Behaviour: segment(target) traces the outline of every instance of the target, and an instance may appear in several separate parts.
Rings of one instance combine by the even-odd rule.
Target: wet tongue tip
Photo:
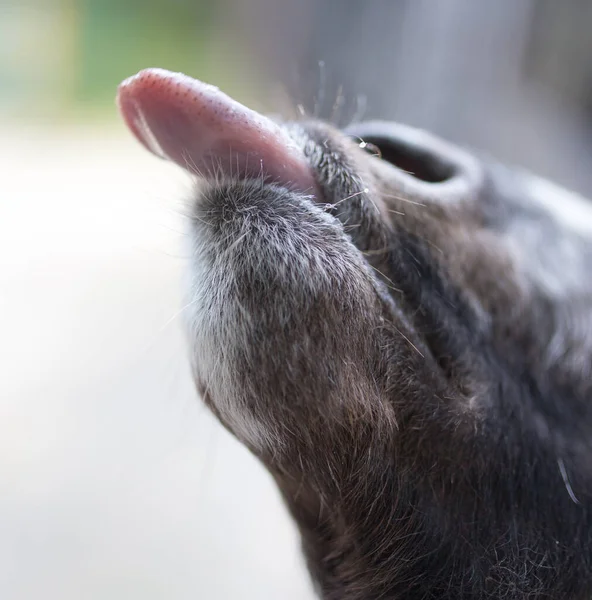
[[[153,68],[143,70],[123,81],[118,87],[117,105],[125,123],[140,142],[153,153],[176,163],[190,172],[206,178],[221,174],[249,178],[262,178],[308,193],[314,193],[315,187],[314,177],[304,155],[284,130],[273,121],[235,101],[214,86],[201,82],[181,73],[175,73],[162,69]]]

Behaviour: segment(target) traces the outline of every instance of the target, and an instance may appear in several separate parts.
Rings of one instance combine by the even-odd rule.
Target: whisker
[[[356,97],[356,110],[350,122],[350,124],[356,123],[362,120],[367,108],[367,96],[359,93]]]
[[[438,252],[443,255],[444,253],[442,249],[441,249],[436,245],[432,242],[426,238],[421,238],[426,242]]]
[[[558,458],[557,461],[560,473],[569,496],[572,501],[577,505],[581,504],[577,497],[576,497],[569,480],[565,464],[562,458]]]
[[[318,64],[319,68],[319,90],[314,102],[314,117],[319,118],[324,102],[326,82],[325,62],[323,60],[319,60]]]
[[[232,167],[232,145],[229,145],[229,154],[228,163],[230,178],[233,179],[234,177]]]
[[[390,251],[393,248],[390,246],[385,246],[384,248],[364,251],[363,254],[365,256],[371,256],[383,254]]]
[[[376,212],[376,213],[380,215],[380,211],[373,198],[371,197],[373,196],[368,195],[368,199],[374,208]],[[370,191],[366,187],[364,191],[366,192]]]
[[[160,335],[164,330],[189,308],[195,305],[199,299],[198,297],[192,300],[185,305],[180,309],[169,319],[165,323],[157,332],[156,335]]]
[[[189,219],[193,219],[201,223],[206,226],[209,226],[209,223],[205,220],[200,217],[196,214],[192,214]]]
[[[347,232],[352,229],[358,228],[362,226],[362,223],[357,223],[359,224],[353,224],[345,226],[344,224],[344,231]]]
[[[338,121],[337,117],[340,116],[342,107],[344,102],[343,90],[343,86],[341,83],[338,88],[336,98],[332,107],[331,116],[329,120],[336,125],[338,125]]]
[[[146,346],[142,351],[142,354],[149,352],[155,345],[158,341],[160,337],[185,311],[191,307],[196,304],[199,298],[194,298],[192,301],[183,306],[183,307],[173,314],[173,316],[166,321],[154,334],[153,338]]]
[[[423,207],[427,207],[428,206],[424,203],[419,202],[415,201],[409,199],[398,195],[381,193],[381,196],[385,198],[390,198],[402,201],[411,204]]]
[[[332,204],[330,205],[334,207],[344,202],[357,196],[368,193],[370,189],[366,188],[358,192],[352,194]]]
[[[392,209],[387,209],[387,212],[394,214],[396,214],[402,216],[406,216],[406,213]]]
[[[232,251],[233,251],[235,247],[239,245],[246,236],[249,235],[249,232],[245,232],[235,240],[233,241],[231,245],[226,248],[223,253],[224,255],[228,254]]]
[[[372,265],[370,265],[373,270],[374,270],[391,284],[391,286],[387,286],[392,290],[397,292],[403,294],[403,290],[400,289],[396,287],[393,281],[387,276],[379,270],[379,269]]]
[[[409,338],[402,333],[399,329],[395,327],[395,329],[411,346],[422,358],[426,358],[425,357],[419,349],[413,344]]]
[[[185,164],[187,170],[196,174],[201,178],[205,177],[203,172],[199,169],[186,148],[183,148],[181,152],[181,156]]]

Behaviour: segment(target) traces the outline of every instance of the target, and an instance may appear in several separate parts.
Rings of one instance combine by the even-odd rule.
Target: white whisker
[[[382,193],[381,196],[385,198],[390,198],[394,199],[411,204],[423,207],[427,207],[426,203],[417,202],[401,196],[392,194],[388,194]]]
[[[575,504],[579,505],[581,504],[575,495],[570,483],[567,472],[564,462],[562,458],[558,458],[557,461],[560,473],[567,491],[570,498]]]
[[[366,188],[361,191],[352,194],[332,204],[331,206],[335,207],[342,203],[355,197],[363,194],[368,193],[369,190]]]

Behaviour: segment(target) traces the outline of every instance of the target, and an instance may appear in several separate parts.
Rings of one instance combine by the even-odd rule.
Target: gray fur
[[[454,598],[483,598],[583,600],[592,594],[592,475],[590,466],[592,378],[592,237],[569,225],[532,194],[537,187],[528,176],[482,161],[431,136],[391,124],[361,124],[346,135],[321,122],[284,125],[308,158],[322,196],[316,198],[279,186],[233,178],[200,185],[193,205],[189,337],[197,387],[223,424],[260,458],[275,478],[302,533],[303,545],[320,596],[330,600]],[[394,147],[420,169],[414,176],[385,160]],[[359,148],[360,138],[379,146],[383,160]],[[578,210],[592,223],[592,210],[583,203]]]

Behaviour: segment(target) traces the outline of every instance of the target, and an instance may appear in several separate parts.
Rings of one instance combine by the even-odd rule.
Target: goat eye
[[[363,149],[369,153],[381,159],[382,155],[382,154],[379,148],[375,145],[371,143],[362,141],[361,143],[360,141],[359,147]]]

